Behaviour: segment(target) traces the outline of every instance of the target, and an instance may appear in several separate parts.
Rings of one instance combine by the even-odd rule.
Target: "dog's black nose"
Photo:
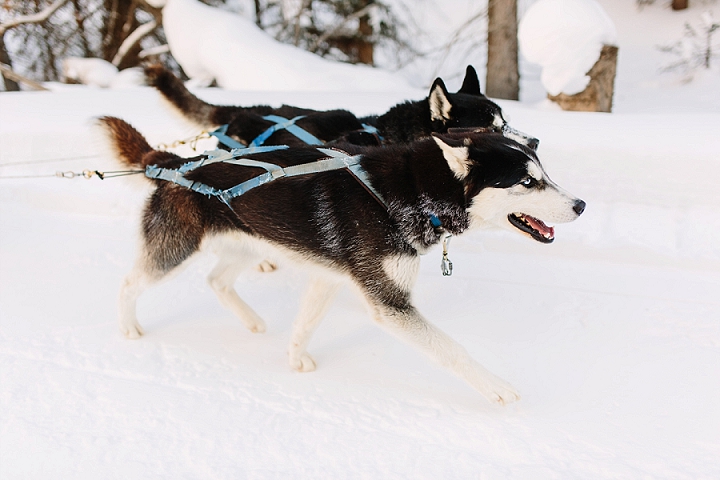
[[[578,216],[582,214],[585,210],[586,204],[585,202],[581,200],[577,200],[574,205],[573,209],[577,214]]]
[[[538,149],[539,145],[539,139],[535,138],[530,138],[528,141],[528,147],[535,151]]]

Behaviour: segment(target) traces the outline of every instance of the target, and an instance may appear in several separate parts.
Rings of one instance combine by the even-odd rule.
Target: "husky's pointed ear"
[[[475,95],[482,95],[480,88],[479,80],[476,72],[474,68],[470,65],[468,65],[466,71],[465,77],[462,85],[460,89],[457,93],[461,93]]]
[[[468,175],[471,163],[469,159],[469,155],[468,146],[461,141],[449,137],[441,134],[433,133],[432,136],[437,145],[439,146],[448,165],[457,179],[462,180]]]
[[[435,121],[438,120],[445,123],[451,118],[450,113],[452,105],[449,99],[449,95],[442,79],[438,77],[431,88],[428,99],[430,110],[431,121]]]

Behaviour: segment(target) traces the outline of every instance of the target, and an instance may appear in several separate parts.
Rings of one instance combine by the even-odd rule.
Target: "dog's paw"
[[[498,377],[494,377],[487,380],[486,384],[480,390],[483,395],[492,403],[498,404],[503,406],[520,400],[520,396],[516,389],[511,385]]]
[[[290,364],[291,368],[299,372],[310,372],[316,370],[316,364],[313,358],[307,353],[302,353],[299,357],[290,359]]]
[[[144,333],[144,331],[140,325],[136,322],[131,324],[126,325],[122,324],[120,325],[120,329],[123,335],[128,339],[137,339],[141,337]]]
[[[259,320],[250,325],[246,325],[249,331],[253,333],[265,333],[266,331],[266,327],[265,323],[261,320]]]
[[[274,271],[277,269],[277,265],[267,260],[263,260],[261,263],[256,266],[256,269],[261,272],[265,273]]]

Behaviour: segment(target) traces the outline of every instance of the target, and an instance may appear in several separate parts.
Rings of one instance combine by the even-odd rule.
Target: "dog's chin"
[[[535,240],[542,243],[548,244],[554,242],[554,228],[546,225],[545,223],[538,219],[529,215],[520,213],[512,213],[507,217],[510,224],[523,233],[529,236]]]

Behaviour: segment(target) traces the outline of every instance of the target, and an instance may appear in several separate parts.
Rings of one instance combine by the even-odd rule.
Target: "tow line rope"
[[[19,179],[42,178],[63,178],[70,179],[82,177],[82,178],[89,179],[95,176],[102,180],[107,178],[111,178],[145,173],[145,170],[135,170],[103,171],[85,169],[81,172],[67,171],[57,171],[53,174],[23,175],[8,175],[0,176],[0,179]]]

